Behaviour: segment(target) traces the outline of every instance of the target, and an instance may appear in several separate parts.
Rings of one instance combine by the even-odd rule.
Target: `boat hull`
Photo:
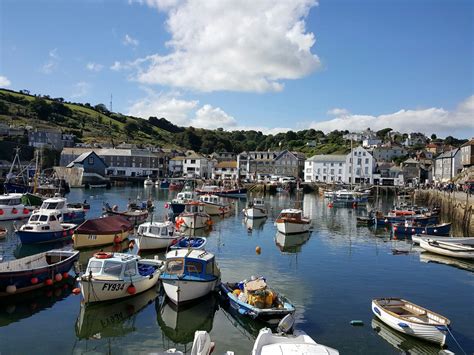
[[[420,247],[427,251],[437,254],[458,258],[467,259],[474,259],[474,245],[470,245],[469,247],[460,245],[458,246],[456,245],[457,243],[432,240],[426,240],[422,239],[418,242],[420,243]]]
[[[22,231],[20,230],[16,232],[22,244],[29,244],[46,243],[59,241],[63,240],[70,239],[74,233],[75,225],[60,231],[37,232],[33,231]]]
[[[182,279],[183,280],[178,279],[162,278],[162,282],[165,292],[167,296],[173,303],[178,304],[191,301],[205,296],[211,292],[211,291],[215,290],[218,284],[218,278],[211,280],[206,281],[202,280],[197,281]]]
[[[451,223],[446,223],[441,225],[431,226],[427,226],[423,227],[419,226],[406,226],[402,224],[392,224],[391,228],[393,235],[409,235],[420,234],[433,235],[440,236],[449,234],[451,227]]]
[[[3,206],[0,208],[2,212],[0,214],[0,221],[16,220],[28,218],[31,216],[32,211],[28,209],[23,205],[19,205],[15,206]]]
[[[267,212],[265,208],[261,207],[251,207],[243,210],[244,216],[250,219],[264,218],[267,217]]]
[[[137,241],[137,245],[139,250],[148,250],[165,249],[172,245],[176,241],[177,237],[162,237],[152,236],[144,234],[139,236],[136,241]]]
[[[160,270],[156,269],[152,275],[144,277],[143,276],[137,277],[132,277],[131,280],[101,280],[93,279],[89,281],[86,275],[78,279],[82,295],[86,303],[106,301],[130,297],[134,295],[129,293],[127,290],[132,283],[136,290],[136,294],[138,294],[148,290],[156,285],[159,279]]]
[[[377,226],[385,226],[389,225],[393,223],[403,223],[407,220],[411,220],[415,221],[418,225],[425,226],[431,224],[436,224],[438,221],[438,216],[422,217],[400,216],[395,216],[391,217],[387,216],[385,216],[381,218],[377,218],[376,221]]]
[[[285,234],[298,234],[303,233],[309,231],[310,227],[310,223],[293,223],[286,221],[277,221],[276,223],[277,229],[280,233]]]
[[[387,312],[381,307],[374,302],[372,302],[372,310],[375,316],[388,326],[402,333],[426,340],[432,342],[440,344],[442,347],[445,343],[447,330],[443,331],[438,329],[436,325],[432,325],[412,322],[406,319],[402,321],[400,318],[393,316]]]
[[[106,245],[110,244],[119,243],[129,237],[129,231],[123,231],[123,232],[103,234],[92,234],[94,233],[86,234],[82,234],[76,233],[73,235],[74,247],[75,249],[92,247]]]
[[[228,205],[220,205],[205,203],[204,201],[204,211],[211,216],[217,216],[224,215],[230,212],[230,206]]]
[[[200,229],[208,227],[208,222],[209,224],[210,219],[209,215],[205,214],[193,214],[189,215],[185,214],[179,217],[183,222],[182,221],[182,226],[183,226],[190,229]]]

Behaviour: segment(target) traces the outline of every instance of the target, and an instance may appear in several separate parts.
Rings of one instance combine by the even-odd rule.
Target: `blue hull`
[[[85,220],[85,212],[83,211],[79,211],[81,212],[76,212],[64,213],[63,216],[63,222],[66,223],[80,224],[84,222]]]
[[[170,182],[160,182],[160,188],[163,189],[168,189],[170,185]]]
[[[28,244],[47,243],[59,241],[71,238],[75,229],[70,229],[68,230],[52,232],[43,232],[21,231],[16,232],[22,244]]]
[[[377,218],[376,221],[377,226],[388,226],[392,224],[399,223],[404,223],[406,220],[413,221],[423,226],[425,226],[431,224],[436,224],[438,221],[438,216],[411,218],[408,216],[398,216],[396,217],[389,217]]]
[[[395,235],[413,235],[417,234],[424,235],[422,234],[429,235],[434,235],[439,236],[448,235],[451,227],[451,223],[441,225],[422,227],[419,226],[411,227],[410,226],[406,227],[400,224],[392,225],[392,233]]]
[[[32,187],[22,184],[9,182],[5,182],[4,185],[4,189],[5,193],[23,193],[32,192]]]

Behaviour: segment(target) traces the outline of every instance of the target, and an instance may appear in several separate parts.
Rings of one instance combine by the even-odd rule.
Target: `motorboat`
[[[264,200],[260,198],[255,198],[250,202],[248,203],[246,207],[243,211],[245,217],[250,219],[257,218],[264,218],[268,216],[268,212]]]
[[[9,193],[11,194],[0,195],[0,221],[13,220],[23,219],[28,218],[31,214],[31,210],[27,208],[21,201],[22,194],[16,193]]]
[[[185,205],[190,202],[196,200],[196,194],[192,191],[183,191],[178,193],[175,199],[174,199],[170,202],[166,204],[165,203],[165,208],[167,208],[171,209],[174,215],[177,215],[185,211]]]
[[[204,250],[186,249],[177,249],[166,253],[166,266],[160,277],[164,289],[167,296],[173,303],[178,304],[185,302],[194,300],[205,296],[217,288],[220,283],[220,271],[218,267],[213,254]]]
[[[403,223],[392,223],[391,227],[391,231],[393,235],[405,235],[422,234],[439,236],[444,235],[449,235],[451,228],[451,223],[446,223],[434,225],[419,226],[416,222],[407,220]]]
[[[165,249],[174,244],[181,235],[176,234],[174,224],[170,221],[166,221],[164,222],[146,222],[140,225],[139,226],[136,234],[137,236],[137,243],[139,250],[144,250]]]
[[[415,222],[421,226],[424,226],[438,223],[439,215],[415,214],[400,214],[397,212],[390,212],[384,215],[380,210],[376,214],[376,221],[377,227],[386,226],[395,223],[405,223],[406,220]]]
[[[450,320],[445,317],[409,301],[399,298],[379,298],[372,300],[372,311],[380,320],[390,327],[400,332],[432,342],[437,343],[443,346],[446,340],[446,336],[449,330]]]
[[[195,190],[199,194],[212,194],[217,195],[222,197],[245,198],[247,195],[247,188],[241,187],[220,187],[216,185],[205,185]]]
[[[111,244],[117,244],[128,238],[129,234],[133,229],[132,223],[124,217],[118,215],[116,216],[110,216],[87,220],[76,228],[73,236],[74,248],[76,249],[80,248],[93,247]]]
[[[211,218],[209,214],[205,212],[204,208],[204,204],[198,201],[191,201],[193,202],[186,203],[184,212],[181,213],[176,220],[176,229],[185,229],[187,228],[192,229],[199,229],[209,227],[212,222]]]
[[[420,247],[427,251],[437,254],[439,254],[451,257],[466,259],[474,259],[474,241],[470,238],[464,238],[465,240],[453,242],[452,240],[448,241],[442,240],[435,240],[429,238],[425,239],[420,239]]]
[[[260,330],[253,347],[252,351],[252,355],[281,354],[303,354],[326,355],[336,355],[340,353],[337,350],[315,342],[309,335],[302,331],[298,330],[293,330],[294,319],[292,315],[286,315],[279,324],[276,332],[274,332],[269,328],[264,328]]]
[[[144,185],[145,187],[149,186],[153,186],[154,184],[153,180],[148,176],[144,181]]]
[[[225,215],[229,213],[231,209],[231,205],[225,202],[217,195],[206,194],[199,196],[199,200],[204,206],[204,211],[211,216],[221,216]]]
[[[430,239],[434,241],[443,241],[455,243],[459,242],[464,243],[474,243],[474,237],[456,237],[442,236],[438,236],[422,234],[418,234],[411,237],[413,244],[420,244],[420,241]]]
[[[71,238],[77,225],[72,223],[62,223],[62,214],[57,210],[44,210],[40,209],[32,214],[28,222],[17,229],[16,232],[22,244],[30,244],[54,242]]]
[[[135,226],[146,221],[149,215],[149,211],[150,207],[144,201],[144,205],[138,207],[137,204],[129,204],[127,210],[119,211],[117,204],[111,207],[107,202],[103,208],[105,215],[110,216],[121,216],[125,218],[131,222]]]
[[[332,203],[336,205],[341,205],[345,206],[350,205],[350,206],[359,205],[365,205],[368,201],[368,196],[370,195],[364,192],[360,192],[343,189],[341,190],[334,191],[331,197]]]
[[[0,297],[31,291],[38,288],[49,286],[64,279],[69,277],[69,271],[72,267],[79,257],[79,251],[63,250],[51,250],[49,251],[40,253],[18,259],[0,263]]]
[[[205,246],[207,242],[207,238],[203,237],[183,237],[179,239],[175,239],[170,248],[173,249],[203,249]]]
[[[311,225],[311,219],[303,216],[303,211],[300,209],[283,209],[280,213],[276,220],[275,224],[279,232],[285,234],[295,234],[305,232],[309,230]]]
[[[295,307],[285,297],[274,290],[269,288],[265,280],[261,277],[248,281],[246,280],[235,283],[228,282],[220,284],[220,293],[223,299],[228,303],[230,307],[237,311],[239,315],[248,317],[259,320],[275,327],[281,319],[287,315],[295,313]]]
[[[59,196],[55,196],[44,200],[40,208],[40,211],[52,211],[61,213],[62,221],[65,223],[72,223],[79,224],[85,221],[86,209],[83,207],[72,207],[68,206],[67,198]]]
[[[163,261],[152,259],[143,259],[137,255],[120,253],[98,252],[89,261],[85,272],[78,280],[83,298],[86,303],[105,301],[129,297],[147,290],[155,286],[159,279],[159,275],[163,266]]]

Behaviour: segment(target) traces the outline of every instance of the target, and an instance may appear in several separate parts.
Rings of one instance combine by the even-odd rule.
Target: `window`
[[[334,163],[331,163],[330,166],[333,167],[334,165]]]
[[[366,152],[363,152],[363,156],[366,156]]]
[[[195,164],[196,162],[196,160],[195,159],[191,159],[191,164]]]
[[[137,265],[133,262],[130,262],[125,265],[124,274],[124,276],[128,277],[135,276],[136,274],[136,269],[135,265]]]
[[[48,216],[46,215],[42,215],[39,217],[39,221],[44,222],[46,222],[48,220]]]
[[[55,216],[53,215],[50,216],[50,221],[56,221],[57,220]]]
[[[187,273],[192,273],[199,274],[201,273],[203,268],[201,263],[196,261],[189,261],[189,259],[186,263],[186,269]]]
[[[365,170],[365,174],[368,175],[369,171],[368,172],[368,168],[366,165]]]
[[[363,159],[359,158],[357,160],[357,165],[361,165],[362,164],[362,160]]]
[[[107,274],[113,276],[119,277],[121,273],[122,269],[122,263],[113,261],[106,261],[105,263],[104,261],[104,266],[103,270],[104,274]]]
[[[167,262],[166,271],[167,273],[174,274],[178,274],[182,273],[184,266],[184,260],[182,259],[172,259]]]
[[[342,167],[342,163],[339,163],[339,166]]]
[[[331,175],[334,175],[334,169],[331,169],[330,172]]]
[[[365,160],[365,164],[369,164],[369,158],[366,158]]]
[[[94,163],[94,158],[93,157],[89,157],[88,159],[88,163],[89,165],[93,165]]]
[[[342,174],[342,169],[338,169],[338,174]]]

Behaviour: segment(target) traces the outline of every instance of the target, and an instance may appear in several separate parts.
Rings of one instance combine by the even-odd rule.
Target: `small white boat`
[[[417,234],[419,235],[415,235],[411,236],[413,244],[420,244],[421,239],[422,240],[426,240],[430,239],[436,241],[443,241],[455,243],[461,242],[462,244],[463,242],[470,243],[474,243],[474,237],[469,238],[467,237],[459,237],[439,236],[425,235],[421,235]]]
[[[220,271],[215,261],[215,256],[211,253],[203,250],[187,249],[177,249],[166,253],[166,264],[164,269],[160,276],[166,295],[173,303],[178,304],[185,302],[194,300],[207,295],[212,291],[216,289],[220,282]]]
[[[400,332],[429,341],[440,344],[442,347],[445,343],[450,323],[450,319],[401,298],[380,298],[372,300],[372,311],[380,320],[392,328]]]
[[[176,228],[179,229],[187,228],[192,229],[199,229],[209,227],[212,221],[210,215],[204,211],[204,205],[200,202],[195,201],[186,203],[184,212],[181,213],[176,220]]]
[[[281,354],[297,354],[320,355],[335,355],[339,354],[338,350],[317,343],[308,335],[305,332],[296,330],[292,332],[294,321],[293,315],[288,315],[282,319],[277,329],[277,333],[273,333],[271,329],[267,328],[261,329],[255,341],[252,351],[252,355]]]
[[[301,233],[305,232],[309,230],[311,225],[311,219],[304,217],[302,210],[298,209],[283,209],[280,214],[276,220],[275,224],[279,232],[285,234],[294,234]]]
[[[204,211],[211,216],[222,216],[230,212],[231,206],[229,203],[225,202],[217,195],[206,194],[199,196],[199,200],[204,206]]]
[[[31,212],[21,201],[22,194],[16,193],[9,193],[11,194],[0,195],[0,221],[13,220],[28,218],[30,216]]]
[[[169,221],[164,222],[147,222],[139,225],[137,232],[137,245],[139,250],[144,250],[165,249],[172,245],[180,235],[175,234],[174,224]]]
[[[82,295],[86,303],[105,301],[128,297],[145,291],[155,286],[159,279],[160,272],[163,265],[163,261],[150,259],[141,259],[140,256],[128,254],[118,253],[98,252],[89,260],[86,272],[82,276],[78,278]]]
[[[252,202],[249,202],[247,206],[243,211],[245,217],[250,219],[257,218],[262,218],[267,217],[268,214],[267,209],[265,205],[265,201],[262,199],[258,198],[254,198]]]
[[[153,180],[148,176],[147,179],[144,180],[144,186],[153,186],[154,184]]]
[[[469,241],[468,238],[464,238],[464,240],[455,242],[454,241],[434,240],[429,238],[427,239],[420,239],[420,247],[427,251],[434,253],[456,258],[469,259],[474,259],[474,241],[472,237]]]

